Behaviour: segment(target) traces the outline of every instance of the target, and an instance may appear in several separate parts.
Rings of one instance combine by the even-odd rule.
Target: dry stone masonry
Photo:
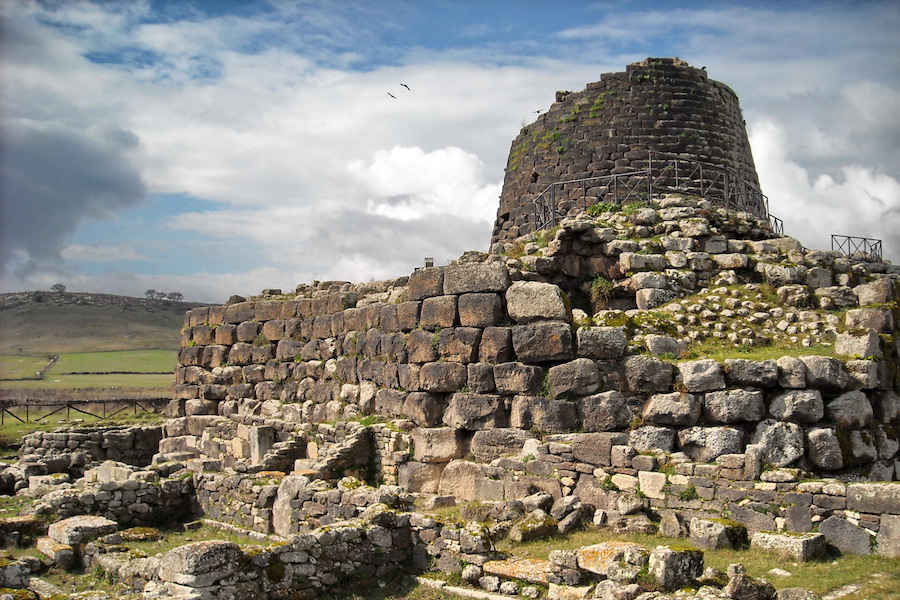
[[[803,247],[797,240],[774,233],[763,215],[736,211],[696,195],[668,194],[621,206],[600,203],[539,232],[524,227],[524,208],[548,181],[629,170],[636,148],[672,150],[729,167],[754,183],[756,178],[735,95],[676,59],[649,59],[573,94],[567,93],[513,144],[490,254],[468,252],[448,266],[424,268],[390,282],[322,282],[187,312],[172,400],[162,427],[59,430],[25,437],[18,462],[0,471],[1,491],[35,500],[27,515],[0,521],[0,539],[8,545],[34,545],[56,567],[100,569],[143,599],[313,598],[411,572],[457,573],[462,583],[504,596],[649,600],[677,590],[682,598],[815,598],[804,590],[779,590],[734,564],[724,573],[704,566],[703,550],[755,548],[792,561],[818,560],[827,552],[900,558],[900,353],[900,268]],[[501,554],[494,543],[505,538],[519,543],[586,527],[687,538],[691,546],[605,542],[526,561]],[[156,526],[180,526],[194,518],[259,541],[250,548],[221,540],[197,541],[153,557],[128,546]],[[0,566],[0,587],[38,589],[40,561],[10,560]],[[456,504],[459,517],[437,516]]]

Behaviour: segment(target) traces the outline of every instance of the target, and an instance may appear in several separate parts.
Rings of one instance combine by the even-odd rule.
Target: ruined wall
[[[704,70],[694,68],[677,59],[649,58],[645,61],[628,65],[625,72],[603,74],[599,82],[590,83],[581,92],[558,92],[556,102],[532,124],[524,127],[512,144],[491,243],[509,240],[531,231],[528,221],[532,201],[551,183],[627,172],[647,168],[647,150],[670,153],[730,168],[746,181],[759,185],[738,98],[728,86],[708,78]]]

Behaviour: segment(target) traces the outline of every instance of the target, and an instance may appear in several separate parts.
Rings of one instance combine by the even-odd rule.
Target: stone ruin
[[[60,568],[80,564],[112,574],[141,598],[313,598],[327,590],[366,586],[395,572],[458,572],[460,581],[506,597],[650,599],[689,586],[695,598],[815,598],[801,590],[778,590],[734,564],[727,574],[704,568],[702,549],[753,546],[796,561],[814,560],[826,551],[900,557],[900,390],[898,344],[900,267],[805,248],[795,239],[774,233],[765,215],[739,211],[698,195],[670,193],[617,207],[599,199],[592,210],[562,217],[556,226],[514,237],[513,219],[503,206],[490,254],[470,252],[448,266],[423,268],[391,282],[323,282],[187,312],[169,417],[160,427],[61,430],[25,437],[17,464],[0,473],[0,492],[34,497],[33,514],[0,521],[0,535],[8,545],[33,543]],[[530,561],[504,557],[494,544],[572,532],[584,526],[688,538],[691,547],[607,542]],[[249,548],[223,541],[196,542],[156,557],[138,556],[126,546],[135,529],[197,518],[255,535],[261,545]],[[642,75],[649,64],[687,71],[698,85],[732,103],[726,88],[678,62],[649,60],[605,85],[633,83],[633,95],[654,79]],[[703,121],[725,150],[709,154],[748,176],[753,164],[743,136],[724,136],[722,123]],[[39,565],[24,559],[0,568],[0,587],[25,588]],[[440,509],[457,505],[460,517],[442,517]],[[750,355],[769,348],[771,359]]]

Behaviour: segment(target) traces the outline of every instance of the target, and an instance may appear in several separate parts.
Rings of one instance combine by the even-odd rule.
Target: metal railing
[[[592,205],[605,202],[618,206],[637,201],[644,201],[667,192],[673,192],[699,196],[726,208],[748,212],[784,229],[780,219],[770,217],[767,198],[756,185],[741,178],[732,169],[665,153],[649,151],[644,162],[645,168],[623,173],[551,183],[532,201],[531,222],[535,231],[556,225],[561,218],[584,212]]]
[[[831,237],[832,251],[839,251],[847,257],[852,258],[876,262],[882,260],[882,240],[878,239],[853,236],[838,235],[832,234]]]

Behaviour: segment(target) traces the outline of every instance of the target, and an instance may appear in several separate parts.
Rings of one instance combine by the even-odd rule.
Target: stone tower
[[[644,61],[628,65],[625,72],[603,74],[599,82],[590,83],[581,92],[557,92],[556,102],[532,124],[523,128],[512,144],[491,243],[510,240],[536,229],[533,216],[535,201],[551,184],[634,172],[643,169],[654,159],[661,165],[660,153],[708,165],[707,175],[717,166],[723,174],[717,181],[739,181],[750,194],[750,200],[740,202],[740,208],[765,217],[765,200],[758,189],[758,180],[738,99],[728,86],[708,78],[705,70],[692,67],[677,58],[649,58]],[[554,198],[561,214],[578,212],[570,203]],[[695,173],[696,189],[685,190],[692,193],[704,193]],[[681,164],[682,174],[688,169]]]

